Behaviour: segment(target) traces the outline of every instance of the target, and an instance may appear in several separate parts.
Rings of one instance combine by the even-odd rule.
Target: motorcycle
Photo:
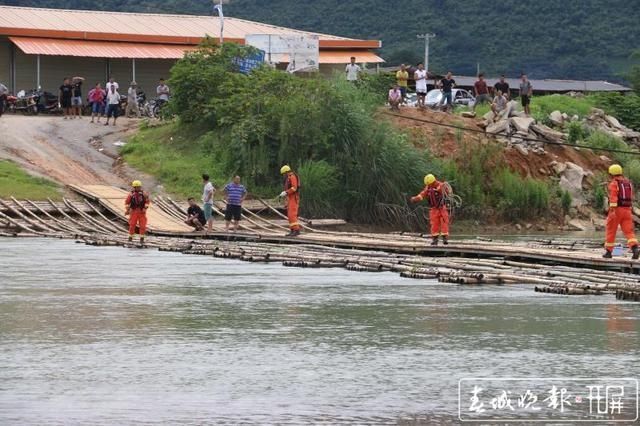
[[[159,99],[160,98],[155,98],[146,103],[145,108],[144,114],[151,118],[160,118],[161,109],[168,103],[168,101]]]
[[[58,96],[50,92],[44,91],[38,91],[38,100],[37,104],[38,108],[38,112],[43,113],[54,113],[52,114],[60,113],[62,110],[59,101]]]
[[[28,115],[33,114],[38,114],[39,111],[38,104],[40,96],[36,90],[32,90],[28,92],[21,90],[14,96],[8,96],[8,108],[10,112],[21,112]]]

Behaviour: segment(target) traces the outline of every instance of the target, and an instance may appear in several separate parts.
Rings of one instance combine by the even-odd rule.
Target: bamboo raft
[[[304,235],[296,238],[284,237],[287,222],[281,211],[260,199],[264,207],[263,215],[244,208],[241,229],[237,234],[224,232],[222,221],[216,220],[213,234],[167,230],[156,226],[146,239],[145,248],[262,263],[279,263],[286,267],[313,268],[342,268],[350,271],[376,273],[385,272],[397,273],[404,278],[428,280],[446,285],[531,285],[536,292],[564,296],[613,294],[620,300],[640,302],[640,262],[627,258],[601,259],[601,243],[587,240],[539,239],[512,242],[496,241],[484,238],[452,242],[447,246],[431,247],[424,235],[412,233],[378,234],[322,230],[315,224],[303,223]],[[120,204],[88,197],[81,200],[71,200],[39,202],[0,199],[0,236],[66,238],[94,246],[140,247],[127,241],[127,224]],[[159,197],[152,203],[164,220],[182,224],[187,206],[167,198]],[[219,203],[213,207],[216,215],[223,215],[224,204]]]

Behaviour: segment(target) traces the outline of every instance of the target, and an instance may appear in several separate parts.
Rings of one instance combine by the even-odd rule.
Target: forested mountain
[[[618,81],[632,63],[630,52],[640,47],[640,9],[637,0],[540,0],[536,1],[504,0],[489,2],[482,0],[352,0],[232,0],[225,8],[226,15],[296,28],[360,38],[381,39],[383,43],[382,56],[392,65],[402,62],[416,62],[423,57],[423,43],[415,38],[417,33],[434,32],[438,37],[432,42],[431,57],[432,67],[440,72],[451,68],[456,74],[473,74],[479,62],[482,70],[491,74],[505,72],[513,76],[524,70],[533,78],[604,78]],[[0,4],[25,6],[175,13],[210,14],[211,0],[106,0],[99,2],[84,0],[0,0]]]

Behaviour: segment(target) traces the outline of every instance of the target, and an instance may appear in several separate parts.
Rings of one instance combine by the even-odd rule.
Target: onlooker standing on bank
[[[115,80],[113,76],[110,76],[108,81],[105,85],[105,89],[107,92],[108,94],[111,90],[111,87],[114,86],[117,92],[119,89],[119,85]]]
[[[208,174],[203,174],[202,176],[204,188],[203,189],[203,194],[202,198],[204,210],[205,218],[207,225],[207,232],[212,232],[213,216],[213,198],[216,190],[213,185],[209,180],[210,178]]]
[[[234,222],[234,232],[238,230],[240,219],[241,221],[242,209],[242,204],[246,197],[247,193],[246,188],[242,185],[240,176],[235,176],[232,181],[225,186],[223,190],[227,204],[225,213],[226,231],[228,231],[232,218]]]
[[[356,58],[354,57],[350,58],[351,62],[345,67],[346,76],[347,80],[351,82],[357,82],[359,78],[359,75],[361,71],[361,67],[357,64],[356,63]]]
[[[495,93],[497,96],[497,92],[502,92],[502,96],[503,94],[509,101],[510,97],[510,87],[508,83],[507,81],[506,83],[505,74],[501,75],[500,80],[494,85]]]
[[[409,77],[409,73],[406,69],[405,64],[401,64],[400,69],[396,73],[396,81],[400,91],[402,95],[402,103],[405,103],[407,94],[408,82]]]
[[[59,89],[59,102],[63,111],[64,119],[72,118],[71,112],[72,102],[73,87],[70,82],[69,78],[64,78],[63,83]]]
[[[478,74],[478,80],[475,82],[474,87],[475,102],[473,108],[474,113],[478,104],[491,103],[491,98],[489,94],[489,89],[487,84],[484,78],[484,74]]]
[[[416,85],[417,103],[417,107],[421,109],[425,109],[425,103],[427,92],[427,76],[428,74],[424,67],[423,63],[419,63],[418,68],[414,73],[414,80]]]
[[[137,83],[134,81],[132,81],[128,90],[127,95],[127,105],[125,111],[125,117],[130,118],[131,111],[136,114],[137,118],[141,118],[141,114],[138,103],[137,94]]]
[[[524,107],[525,113],[528,117],[530,114],[530,106],[531,98],[533,93],[533,89],[532,85],[528,79],[526,74],[522,73],[521,80],[519,88],[519,93],[521,100],[522,106]]]
[[[106,92],[102,88],[100,83],[96,83],[95,87],[89,91],[88,96],[88,102],[90,103],[92,111],[91,118],[91,123],[95,123],[94,122],[95,117],[97,117],[97,122],[100,123],[100,119],[102,112],[104,101],[106,96]]]
[[[453,100],[452,91],[455,86],[455,81],[452,77],[452,73],[450,70],[446,75],[440,82],[440,87],[442,92],[442,96],[438,105],[441,106],[446,102],[447,108],[453,111]]]
[[[82,116],[82,104],[83,106],[82,97],[82,85],[86,78],[80,77],[73,77],[72,82],[73,89],[72,104],[72,113],[79,118],[83,117]]]
[[[108,126],[109,124],[110,117],[113,117],[113,126],[115,126],[117,118],[120,113],[120,95],[114,85],[110,85],[110,90],[107,94],[107,120],[104,126]]]

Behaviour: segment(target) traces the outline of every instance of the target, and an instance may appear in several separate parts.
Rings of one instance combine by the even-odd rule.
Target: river
[[[458,380],[465,377],[640,377],[640,304],[617,302],[611,295],[570,297],[535,293],[530,286],[463,286],[403,278],[391,273],[360,273],[337,269],[300,269],[146,250],[92,247],[64,240],[0,239],[0,424],[167,424],[250,423],[257,424],[350,423],[457,423],[458,414]]]

